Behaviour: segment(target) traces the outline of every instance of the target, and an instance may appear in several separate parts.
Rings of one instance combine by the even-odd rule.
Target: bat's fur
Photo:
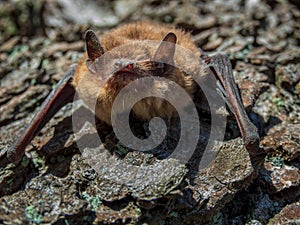
[[[156,49],[148,49],[143,42],[137,42],[136,48],[127,47],[115,51],[116,58],[126,58],[127,55],[134,55],[139,63],[137,65],[138,72],[137,77],[124,75],[120,76],[114,75],[110,77],[99,92],[99,87],[104,84],[96,78],[101,76],[106,67],[103,67],[102,71],[98,70],[96,74],[91,73],[86,66],[87,54],[85,54],[79,62],[74,75],[73,84],[76,89],[85,102],[93,109],[95,107],[95,113],[98,118],[111,125],[111,109],[115,98],[122,88],[127,85],[130,81],[137,79],[139,77],[155,75],[155,70],[144,60],[150,60]],[[179,29],[175,29],[174,27],[150,22],[138,22],[121,26],[105,34],[99,38],[101,44],[105,52],[107,52],[134,41],[147,40],[153,40],[162,41],[168,32],[173,32],[177,37],[177,44],[191,51],[196,57],[200,58],[200,53],[189,34]],[[196,73],[200,76],[205,73],[204,67],[199,66],[199,62],[192,61],[186,62],[187,59],[183,56],[175,53],[174,60],[175,67],[168,73],[163,75],[164,77],[175,82],[185,89],[188,94],[193,98],[197,86],[192,78],[175,65],[188,65],[185,71],[188,70],[192,73]],[[154,116],[167,117],[173,116],[175,111],[174,107],[166,101],[161,99],[152,97],[144,99],[135,105],[132,109],[136,116],[144,120],[150,119]],[[153,82],[146,85],[152,85],[158,93],[171,97],[173,94],[171,88],[163,82],[158,82],[153,77]],[[143,90],[147,86],[137,88]],[[185,102],[179,103],[184,107]]]
[[[193,78],[197,76],[197,81],[202,85],[207,76],[212,73],[217,77],[226,92],[226,96],[237,121],[246,147],[249,152],[253,166],[263,161],[265,153],[259,146],[259,138],[256,127],[250,121],[242,105],[237,86],[235,84],[229,59],[223,55],[218,55],[214,57],[208,57],[205,65],[200,61],[201,54],[193,42],[189,34],[170,26],[149,22],[138,22],[119,27],[100,37],[100,44],[93,30],[86,33],[87,52],[79,62],[74,72],[72,67],[59,83],[57,87],[52,91],[43,104],[41,109],[36,115],[21,137],[7,152],[8,159],[16,164],[20,162],[27,146],[34,137],[61,107],[74,99],[75,89],[99,119],[112,125],[111,116],[112,107],[116,97],[125,96],[125,99],[133,100],[135,96],[140,96],[144,93],[146,98],[142,99],[132,106],[133,114],[143,120],[148,120],[155,116],[167,118],[177,115],[177,111],[187,106],[191,102],[203,102],[198,86]],[[124,113],[124,109],[128,110],[132,107],[123,98],[121,104],[117,104],[118,109],[117,113]],[[189,102],[184,95],[176,96],[178,85],[193,99]],[[134,84],[140,82],[123,95],[123,91],[126,90],[125,86]],[[161,81],[162,77],[177,84],[175,89],[173,84]],[[169,98],[175,101],[176,109],[168,102]],[[155,40],[154,45],[150,45],[147,40]],[[147,97],[148,96],[161,96],[162,98]],[[154,91],[149,95],[149,89]],[[212,87],[213,92],[217,87]],[[122,95],[117,94],[122,90]],[[183,96],[180,101],[177,99]],[[148,79],[139,79],[144,77]]]

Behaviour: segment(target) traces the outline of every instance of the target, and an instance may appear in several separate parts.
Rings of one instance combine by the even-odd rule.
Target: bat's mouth
[[[136,74],[134,73],[135,72],[126,68],[122,68],[124,69],[121,69],[116,72],[115,71],[115,76],[136,76]]]
[[[135,68],[130,64],[125,67],[121,68],[117,71],[114,73],[114,77],[118,79],[119,80],[124,80],[122,81],[129,80],[127,81],[131,80],[131,81],[139,78],[140,77],[142,76],[138,73],[137,72]]]
[[[124,74],[133,75],[134,71],[134,67],[135,67],[133,62],[126,60],[117,60],[114,65],[116,69],[115,75],[122,75]]]

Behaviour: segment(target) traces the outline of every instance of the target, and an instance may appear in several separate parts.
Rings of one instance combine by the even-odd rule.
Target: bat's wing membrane
[[[12,163],[18,164],[22,158],[25,152],[26,147],[31,141],[40,131],[51,118],[64,106],[68,103],[73,101],[75,93],[75,89],[71,83],[76,65],[72,65],[66,75],[62,78],[43,103],[40,109],[31,122],[27,127],[22,135],[16,142],[7,152],[7,157]]]

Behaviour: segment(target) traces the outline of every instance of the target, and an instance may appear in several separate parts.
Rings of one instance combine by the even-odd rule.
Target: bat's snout
[[[125,73],[134,74],[134,70],[135,66],[134,67],[134,62],[133,62],[129,60],[117,60],[114,65],[116,70],[116,74]]]

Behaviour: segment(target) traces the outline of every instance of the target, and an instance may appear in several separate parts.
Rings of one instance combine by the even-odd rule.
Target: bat
[[[238,88],[234,80],[230,61],[226,56],[221,54],[210,57],[204,57],[195,44],[188,33],[170,26],[149,22],[137,22],[124,25],[114,29],[100,37],[101,43],[96,35],[92,30],[88,30],[85,35],[86,47],[86,52],[77,65],[72,66],[70,69],[45,100],[40,109],[22,135],[16,142],[7,152],[7,158],[13,163],[18,164],[25,152],[25,148],[51,118],[66,104],[72,102],[77,91],[89,107],[95,107],[90,100],[96,98],[95,116],[111,126],[111,111],[113,102],[121,89],[131,82],[141,77],[157,76],[166,78],[176,82],[191,96],[195,98],[197,87],[195,81],[174,66],[176,60],[175,55],[175,43],[188,49],[197,56],[203,58],[211,73],[216,77],[219,82],[228,106],[234,115],[240,130],[245,146],[249,153],[251,160],[254,161],[264,152],[259,147],[259,136],[256,128],[249,119],[247,114],[244,109]],[[92,78],[96,76],[99,77],[103,76],[105,65],[99,60],[105,53],[130,42],[140,40],[153,40],[160,41],[154,52],[150,53],[141,47],[134,49],[128,49],[138,55],[138,60],[127,59],[123,52],[119,52],[119,58],[116,58],[113,64],[114,71],[111,76],[107,79],[100,92],[98,85]],[[152,118],[154,114],[167,118],[174,116],[174,107],[170,107],[165,100],[161,99],[152,98],[140,101],[132,110],[137,117],[146,120]],[[158,82],[155,87],[160,91],[166,91]],[[199,76],[205,75],[208,71],[203,69],[199,71]]]

